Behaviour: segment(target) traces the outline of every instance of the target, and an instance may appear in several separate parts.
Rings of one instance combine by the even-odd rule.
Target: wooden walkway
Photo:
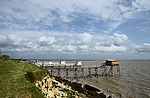
[[[93,76],[98,78],[100,76],[115,77],[113,76],[117,77],[115,76],[119,77],[121,76],[120,73],[120,68],[119,64],[115,65],[111,66],[113,65],[106,65],[105,63],[101,65],[86,66],[82,67],[84,66],[78,66],[72,65],[68,66],[64,65],[66,66],[57,65],[59,66],[41,66],[42,68],[47,69],[48,69],[51,75],[54,76],[58,76],[64,78],[84,78],[93,77]]]

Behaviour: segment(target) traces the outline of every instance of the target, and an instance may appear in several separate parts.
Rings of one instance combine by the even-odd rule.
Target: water
[[[111,95],[114,98],[150,98],[150,61],[119,61],[121,72],[122,77],[104,77],[100,76],[99,78],[94,77],[90,78],[81,78],[77,80],[83,84],[89,84],[94,86],[98,88],[107,95]],[[100,65],[106,61],[82,61],[82,66],[87,67],[89,66]],[[67,61],[67,63],[73,62],[75,61]],[[70,73],[70,75],[72,74],[73,76],[73,73]]]
[[[101,77],[97,78],[93,77],[91,78],[79,79],[82,83],[89,84],[93,85],[101,89],[101,91],[105,93],[114,97],[115,98],[150,98],[150,61],[119,61],[120,66],[121,70],[121,73],[122,77]],[[84,66],[98,65],[103,63],[106,61],[83,61],[83,66]]]

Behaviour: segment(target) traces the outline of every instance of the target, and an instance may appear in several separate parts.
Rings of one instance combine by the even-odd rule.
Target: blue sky
[[[7,54],[11,56],[11,58],[46,59],[83,59],[100,60],[109,58],[126,59],[124,60],[135,59],[150,59],[150,0],[1,0],[0,3],[0,48],[3,54]]]

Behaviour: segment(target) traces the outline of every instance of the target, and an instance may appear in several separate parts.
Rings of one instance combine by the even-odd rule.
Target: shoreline
[[[42,81],[39,81],[35,83],[36,87],[37,87],[42,90],[43,93],[46,98],[53,97],[61,98],[62,96],[65,97],[69,97],[70,94],[70,98],[72,95],[72,98],[112,98],[112,97],[101,92],[100,89],[97,88],[91,85],[86,84],[84,85],[80,83],[75,82],[67,80],[68,79],[64,79],[60,77],[55,76],[51,76],[50,74],[46,76],[45,76]],[[67,94],[68,92],[68,96]]]

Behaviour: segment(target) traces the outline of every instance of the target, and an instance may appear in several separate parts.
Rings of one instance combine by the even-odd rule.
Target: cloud
[[[139,11],[143,10],[141,9],[146,10],[150,10],[150,5],[149,7],[150,3],[149,0],[134,0],[136,1],[132,1],[132,6]]]
[[[78,43],[76,44],[81,45],[86,45],[90,43],[92,39],[92,35],[91,35],[88,33],[82,33],[84,34],[80,34],[76,37],[80,40],[76,42]]]
[[[126,47],[122,46],[118,46],[112,45],[108,47],[104,46],[95,46],[95,47],[94,51],[97,52],[125,52],[126,51]]]
[[[28,39],[22,39],[21,37],[14,35],[10,34],[6,36],[4,35],[0,35],[0,46],[4,47],[11,46],[12,48],[15,47],[23,47],[28,48],[32,47],[32,42]]]
[[[9,27],[15,29],[41,29],[45,26],[51,26],[56,25],[59,23],[70,23],[77,20],[80,16],[84,21],[86,17],[87,18],[88,18],[92,21],[89,23],[93,22],[102,21],[106,21],[109,25],[110,23],[110,28],[116,29],[119,25],[123,23],[127,20],[133,18],[139,12],[146,11],[150,10],[149,3],[147,0],[140,0],[132,1],[132,7],[129,1],[125,1],[130,5],[126,6],[124,2],[118,1],[113,1],[99,0],[95,2],[90,0],[83,1],[77,0],[76,1],[72,0],[68,1],[64,0],[60,1],[51,1],[53,0],[47,1],[49,0],[41,1],[34,1],[28,0],[24,1],[20,0],[12,0],[10,1],[1,1],[0,5],[1,7],[0,8],[1,14],[0,14],[2,22],[1,23],[5,28]],[[90,20],[86,21],[84,22],[90,22],[88,21]]]
[[[150,52],[150,44],[146,43],[144,43],[144,44],[136,46],[135,51],[140,52],[144,52],[142,53],[146,52],[144,53]]]
[[[119,46],[124,46],[124,44],[128,42],[128,37],[124,34],[113,33],[114,36],[108,36],[104,39],[105,40],[101,42],[101,45],[104,46],[108,47],[112,45]]]
[[[84,50],[88,50],[90,48],[86,45],[79,45],[79,49]]]
[[[113,36],[109,36],[107,35],[103,40],[99,40],[99,42],[95,43],[95,45],[93,49],[92,48],[93,52],[111,52],[124,53],[129,51],[129,47],[126,43],[130,42],[129,41],[128,37],[124,34],[114,33],[113,32]]]
[[[76,53],[77,48],[75,47],[77,46],[68,45],[60,47],[60,52],[65,53]]]
[[[50,37],[44,36],[38,37],[33,39],[33,37],[28,38],[24,38],[16,35],[10,35],[4,36],[6,35],[0,35],[0,46],[5,48],[10,47],[8,48],[17,49],[14,51],[27,52],[40,52],[40,54],[48,52],[54,52],[65,53],[65,54],[69,53],[74,53],[84,51],[85,54],[91,51],[108,52],[110,51],[115,52],[123,52],[127,49],[124,46],[125,40],[126,42],[128,38],[125,34],[121,34],[115,33],[114,36],[109,36],[105,38],[103,42],[100,41],[102,41],[102,39],[98,39],[90,34],[88,33],[85,33],[81,34],[75,34],[73,35],[68,37],[67,34],[62,36],[59,36],[59,34],[54,35]],[[99,40],[101,43],[97,44],[94,44]],[[117,39],[122,39],[120,40],[115,40]],[[101,37],[103,36],[100,36],[97,38]],[[76,37],[76,38],[73,37],[77,36]]]
[[[113,43],[114,36],[109,36],[106,38],[105,39],[102,43],[102,46],[108,46],[108,47],[112,45]]]
[[[9,34],[7,35],[1,35],[0,33],[0,49],[1,49],[3,54],[7,54],[11,56],[12,57],[16,57],[14,56],[19,57],[20,57],[22,53],[27,53],[25,54],[31,55],[31,53],[34,53],[37,49],[37,45],[29,39],[26,38],[24,39],[16,35]]]
[[[10,44],[7,40],[8,39],[7,36],[0,35],[0,46],[6,46]]]
[[[55,38],[53,37],[45,37],[43,36],[39,38],[37,43],[41,46],[46,46],[53,45],[51,44],[55,42]]]
[[[124,53],[131,52],[135,51],[140,53],[143,52],[149,52],[149,44],[145,44],[138,45],[136,43],[129,41],[133,41],[131,36],[128,37],[127,35],[132,35],[136,30],[133,28],[127,32],[128,26],[124,25],[132,22],[133,27],[139,27],[134,23],[132,21],[140,20],[140,27],[139,29],[143,32],[149,36],[148,32],[149,28],[149,22],[145,22],[145,24],[142,24],[142,20],[149,21],[149,16],[150,4],[148,0],[131,0],[133,1],[127,0],[128,1],[112,0],[107,1],[105,0],[99,0],[95,1],[91,0],[57,0],[59,1],[51,0],[46,0],[42,1],[38,0],[0,0],[0,33],[1,31],[0,38],[0,48],[4,51],[11,53],[15,51],[18,53],[23,53],[27,52],[30,54],[52,54],[52,53],[56,54],[60,53],[61,54],[70,54],[72,53],[77,55],[77,53],[85,54],[99,52],[106,52]],[[129,44],[134,43],[133,47]],[[148,43],[149,38],[147,42]]]
[[[114,38],[114,45],[119,46],[121,46],[125,44],[125,43],[128,39],[128,37],[124,34],[122,34],[114,33],[115,37]]]

